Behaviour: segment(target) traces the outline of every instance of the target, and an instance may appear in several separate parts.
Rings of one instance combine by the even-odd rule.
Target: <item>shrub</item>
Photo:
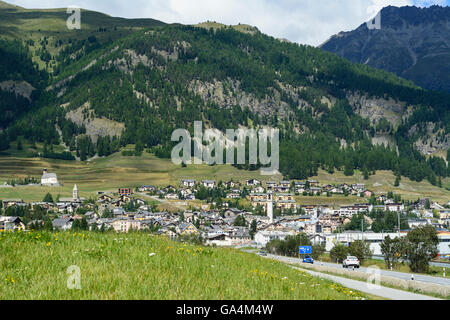
[[[324,243],[322,244],[317,244],[312,246],[312,253],[311,255],[314,260],[317,260],[325,251],[325,245]]]
[[[370,248],[370,243],[366,242],[362,240],[356,240],[349,245],[349,254],[358,258],[359,259],[361,264],[366,260],[371,258],[373,254],[373,252]]]
[[[336,245],[331,249],[330,254],[331,260],[337,263],[342,263],[345,258],[347,257],[349,248],[347,246],[341,245]]]
[[[409,261],[409,265],[412,272],[424,273],[428,272],[429,268],[429,263],[432,259],[436,257],[439,251],[437,247],[439,243],[439,238],[438,240],[436,229],[430,225],[426,225],[415,229],[408,233],[407,238],[408,243],[407,245],[407,249]]]

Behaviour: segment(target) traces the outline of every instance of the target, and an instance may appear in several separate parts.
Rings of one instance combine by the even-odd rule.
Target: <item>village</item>
[[[159,187],[150,185],[118,188],[116,192],[97,192],[97,199],[86,199],[79,196],[78,186],[74,185],[71,199],[59,197],[56,201],[26,202],[20,199],[2,199],[3,214],[0,218],[0,231],[45,228],[45,219],[33,219],[27,222],[19,215],[14,215],[15,212],[22,212],[18,208],[33,210],[39,209],[47,217],[51,217],[51,229],[64,231],[79,228],[97,231],[114,231],[120,233],[126,233],[132,231],[145,231],[167,236],[173,239],[180,237],[194,238],[206,245],[234,247],[254,247],[263,248],[271,241],[276,239],[283,240],[288,236],[306,233],[313,243],[325,244],[329,251],[336,242],[348,243],[363,238],[372,243],[375,252],[379,251],[378,245],[388,234],[392,237],[406,235],[409,229],[428,224],[435,226],[442,241],[442,254],[449,254],[450,234],[447,229],[450,224],[450,214],[449,203],[441,205],[428,199],[420,199],[415,202],[404,201],[397,195],[376,195],[363,184],[320,185],[319,181],[309,180],[304,182],[288,181],[263,181],[252,179],[245,182],[204,180],[183,179],[178,186]],[[295,195],[316,196],[322,194],[354,195],[363,198],[368,202],[336,207],[325,205],[311,205],[298,203],[295,199]],[[390,212],[398,216],[398,224],[394,229],[377,232],[363,227],[365,222],[369,227],[374,222],[368,214],[372,212]],[[189,209],[168,212],[160,211],[156,203],[172,202],[178,200],[193,202],[200,199],[202,204],[200,208],[193,206]],[[41,186],[58,186],[59,182],[56,174],[48,173],[45,168],[41,180]],[[355,230],[347,227],[355,216],[363,216],[362,228]],[[407,231],[402,226],[408,225]]]

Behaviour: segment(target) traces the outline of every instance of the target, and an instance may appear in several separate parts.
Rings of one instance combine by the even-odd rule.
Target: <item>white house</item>
[[[450,254],[450,232],[439,232],[438,235],[439,242],[438,249],[440,254],[442,255],[446,255]]]
[[[132,220],[126,219],[116,219],[112,224],[112,226],[115,232],[119,233],[119,232],[123,233],[127,233],[131,230],[142,230],[141,221]]]
[[[264,189],[262,186],[259,186],[255,187],[252,191],[252,193],[264,193],[265,190]]]
[[[408,222],[409,227],[413,229],[418,227],[428,225],[426,224],[431,224],[431,220],[423,219],[409,219]]]
[[[59,218],[52,221],[53,227],[64,231],[68,230],[72,228],[73,220],[74,222],[73,218],[69,217],[64,217],[66,218]]]
[[[178,200],[179,198],[178,194],[170,193],[171,194],[167,194],[165,197],[165,199],[170,200]]]
[[[396,212],[400,212],[405,210],[405,208],[403,204],[399,204],[391,203],[393,204],[388,204],[386,205],[386,209],[387,211]]]
[[[398,238],[398,233],[380,233],[366,232],[348,231],[343,233],[338,234],[326,235],[326,251],[330,251],[335,245],[339,244],[343,245],[347,245],[357,240],[363,240],[370,243],[370,248],[373,252],[374,255],[382,255],[381,250],[381,244],[388,235],[391,239]],[[403,237],[407,235],[407,233],[403,232],[399,236]]]
[[[188,179],[185,179],[181,180],[181,185],[185,187],[194,187],[196,183],[196,180]]]
[[[0,229],[1,231],[14,230],[25,230],[25,225],[21,219],[20,217],[8,217],[0,216]]]
[[[250,179],[252,180],[247,180],[247,186],[257,186],[261,185],[261,181],[257,179]]]
[[[205,180],[203,181],[202,182],[202,183],[205,188],[209,188],[211,189],[216,187],[216,181],[212,180]]]
[[[43,171],[43,174],[41,178],[41,184],[47,186],[59,185],[58,178],[57,180],[57,175],[54,173],[48,173],[46,168]]]
[[[259,231],[255,236],[255,241],[258,247],[265,247],[270,241],[278,239],[279,240],[283,240],[288,236],[295,236],[296,232],[292,230],[288,232],[284,231]]]

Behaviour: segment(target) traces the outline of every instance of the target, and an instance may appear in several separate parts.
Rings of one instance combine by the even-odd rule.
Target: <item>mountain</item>
[[[10,4],[3,1],[0,1],[0,8],[3,9],[24,9],[22,8],[21,7]]]
[[[149,19],[145,22],[108,17],[99,13],[83,12],[82,17],[93,15],[87,26],[75,31],[64,28],[65,10],[50,10],[0,9],[0,15],[12,14],[10,19],[0,20],[0,28],[11,28],[0,44],[0,49],[12,66],[0,75],[0,89],[6,94],[20,97],[26,90],[17,91],[18,82],[34,87],[27,108],[17,108],[14,103],[0,103],[0,114],[12,114],[0,124],[3,129],[0,150],[8,150],[9,142],[25,139],[44,146],[29,152],[30,158],[39,155],[50,158],[85,160],[96,155],[102,157],[123,150],[128,144],[135,144],[137,156],[144,150],[168,158],[174,145],[170,136],[176,128],[193,129],[193,121],[202,120],[205,126],[223,130],[242,126],[256,128],[270,126],[280,128],[280,170],[286,177],[300,179],[316,175],[320,167],[331,173],[340,169],[349,176],[358,168],[368,175],[376,170],[390,170],[418,181],[427,179],[435,185],[449,174],[447,164],[440,155],[450,146],[450,116],[448,108],[449,95],[425,90],[391,73],[354,63],[318,48],[291,43],[268,36],[249,26],[226,26],[215,23],[205,23],[198,26],[169,25]],[[29,22],[11,27],[15,15],[23,16],[25,10]],[[22,70],[12,62],[23,59],[32,71]],[[242,165],[240,169],[258,169],[256,165]],[[65,148],[65,153],[53,152],[54,148]],[[429,152],[437,152],[439,156],[426,157]]]
[[[450,7],[433,6],[426,8],[420,8],[412,6],[402,7],[387,6],[381,10],[381,29],[369,29],[365,23],[355,30],[348,32],[342,32],[334,36],[320,47],[324,50],[335,53],[351,61],[392,72],[406,79],[412,80],[416,84],[424,88],[432,90],[443,90],[450,93]]]

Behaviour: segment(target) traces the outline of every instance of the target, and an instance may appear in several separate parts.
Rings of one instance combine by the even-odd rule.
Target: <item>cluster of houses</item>
[[[338,186],[334,186],[330,185],[320,186],[318,181],[314,180],[310,180],[303,182],[279,181],[281,182],[267,181],[264,189],[262,182],[256,179],[251,180],[247,181],[247,186],[252,188],[249,198],[254,209],[255,208],[260,207],[263,211],[267,211],[267,206],[269,202],[273,202],[275,204],[275,208],[282,211],[290,211],[294,213],[298,212],[301,206],[296,203],[293,192],[298,195],[301,194],[316,195],[324,193],[333,194],[346,194],[362,195],[365,197],[371,197],[373,193],[365,188],[365,184],[356,184],[352,185],[342,184]]]
[[[336,243],[336,231],[342,231],[341,226],[349,222],[355,214],[364,213],[379,210],[404,213],[407,209],[417,215],[417,219],[408,221],[411,228],[426,224],[434,224],[439,229],[450,224],[450,211],[428,199],[420,199],[409,209],[402,203],[396,203],[383,194],[375,199],[383,205],[363,204],[355,204],[336,208],[325,205],[305,205],[297,204],[294,194],[305,193],[346,193],[370,197],[374,194],[367,190],[364,184],[329,186],[320,186],[317,181],[297,182],[284,181],[276,182],[269,181],[264,184],[256,179],[252,179],[243,184],[231,181],[223,183],[210,180],[198,181],[187,179],[181,181],[180,187],[169,186],[162,188],[145,185],[138,188],[119,188],[115,194],[99,192],[96,202],[79,197],[78,187],[74,185],[72,198],[59,198],[56,203],[34,202],[30,204],[18,199],[3,199],[3,209],[13,206],[38,206],[57,216],[52,222],[54,229],[65,230],[71,229],[75,221],[85,219],[90,230],[113,230],[117,232],[129,232],[133,230],[148,230],[171,237],[195,235],[202,237],[207,245],[228,246],[254,246],[263,247],[270,241],[276,239],[284,240],[287,236],[304,232],[314,241],[326,243]],[[188,200],[193,200],[200,186],[208,189],[221,188],[226,191],[226,199],[246,198],[257,211],[249,212],[225,206],[215,210],[185,211],[181,213],[154,212],[144,199],[137,196],[147,197],[146,192],[169,200],[182,198]],[[0,217],[0,231],[8,230],[27,229],[20,217]],[[290,211],[288,215],[281,215],[274,219],[273,208],[283,211]],[[238,217],[244,217],[247,226],[236,226],[235,222]],[[435,211],[440,214],[439,220],[433,219]],[[256,230],[250,231],[251,224],[256,225]],[[372,236],[376,242],[379,236]],[[77,213],[81,207],[83,214]],[[131,203],[133,210],[129,210]],[[43,221],[31,221],[34,223]]]

